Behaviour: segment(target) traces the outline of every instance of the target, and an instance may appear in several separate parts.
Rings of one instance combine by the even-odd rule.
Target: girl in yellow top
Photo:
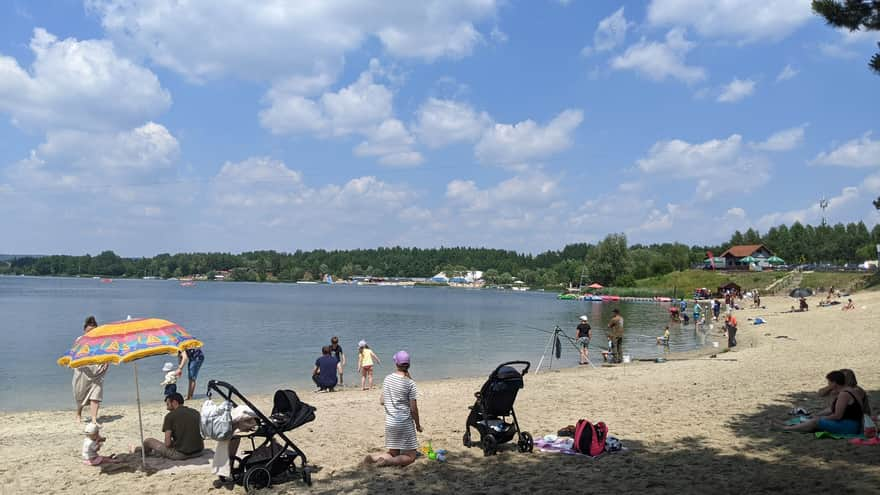
[[[361,340],[358,344],[358,370],[362,375],[362,390],[373,389],[373,368],[374,360],[377,364],[381,364],[381,363],[378,357],[370,348],[364,340]],[[369,388],[366,387],[367,378],[369,382]]]

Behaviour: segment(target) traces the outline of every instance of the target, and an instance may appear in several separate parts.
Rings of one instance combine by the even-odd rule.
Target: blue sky
[[[0,253],[94,253],[108,248],[132,257],[162,252],[460,245],[496,247],[536,252],[624,231],[632,242],[678,241],[708,245],[726,239],[733,230],[819,220],[818,199],[829,197],[828,220],[878,222],[871,200],[880,194],[880,120],[874,102],[880,79],[865,67],[880,34],[836,32],[811,13],[807,0],[496,1],[492,0],[263,2],[98,0],[46,2],[7,1],[0,9]]]

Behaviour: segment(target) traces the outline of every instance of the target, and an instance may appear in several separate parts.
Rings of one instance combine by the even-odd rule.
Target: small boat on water
[[[181,288],[182,287],[191,287],[196,285],[194,281],[184,281],[180,283]]]
[[[100,279],[101,283],[112,283],[113,281],[112,279],[108,278],[102,278]]]
[[[563,300],[577,300],[578,296],[574,294],[559,294],[556,299]]]

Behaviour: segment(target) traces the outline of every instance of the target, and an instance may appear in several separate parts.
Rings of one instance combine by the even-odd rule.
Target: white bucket
[[[719,346],[719,342],[715,341],[713,341],[712,344],[714,348],[718,348]]]
[[[622,356],[623,360],[623,363],[630,363],[631,361],[631,356],[629,355],[624,355]]]

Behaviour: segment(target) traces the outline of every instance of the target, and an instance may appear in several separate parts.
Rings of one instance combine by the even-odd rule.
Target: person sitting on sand
[[[859,385],[853,370],[849,369],[841,369],[840,372],[844,374],[846,386],[861,403],[864,413],[870,416],[871,410],[869,398],[866,391]],[[838,392],[833,390],[830,386],[824,386],[818,393],[820,397],[829,397],[829,407],[817,415],[828,415],[831,411],[831,407],[836,400]]]
[[[338,382],[337,374],[339,367],[339,361],[331,355],[331,350],[330,346],[322,346],[322,355],[316,361],[312,376],[314,382],[318,388],[317,392],[326,391],[333,392]]]
[[[163,421],[164,442],[153,438],[144,439],[143,447],[148,455],[152,453],[158,456],[174,460],[183,460],[200,455],[205,447],[200,431],[200,413],[194,409],[184,406],[184,397],[179,393],[174,393],[166,397],[165,401],[168,412]]]
[[[800,297],[799,302],[799,310],[802,311],[807,311],[809,310],[809,306],[805,298],[806,297]]]
[[[83,463],[86,465],[95,466],[108,463],[117,463],[118,461],[112,457],[103,456],[98,454],[99,451],[106,439],[100,435],[100,427],[95,423],[88,423],[85,427],[84,433],[86,436],[83,443],[82,452]]]
[[[788,431],[808,432],[824,431],[836,434],[857,434],[861,432],[864,412],[861,404],[852,390],[846,386],[846,379],[843,372],[836,370],[825,375],[828,382],[827,388],[831,394],[837,394],[836,399],[832,402],[829,414],[825,415],[820,415],[799,424],[785,427]]]
[[[854,310],[855,308],[855,306],[851,298],[849,298],[847,303],[842,309],[843,311],[847,311]]]
[[[406,466],[415,461],[418,447],[418,442],[416,432],[422,432],[417,403],[417,397],[418,393],[416,385],[409,375],[410,357],[406,351],[401,350],[392,357],[398,370],[386,376],[383,382],[382,395],[380,401],[385,410],[385,444],[388,452],[367,455],[363,461],[367,464],[374,463],[379,466]]]
[[[613,354],[613,344],[612,340],[609,339],[607,344],[607,348],[601,352],[603,359],[604,362],[608,362],[610,356],[611,358]]]

